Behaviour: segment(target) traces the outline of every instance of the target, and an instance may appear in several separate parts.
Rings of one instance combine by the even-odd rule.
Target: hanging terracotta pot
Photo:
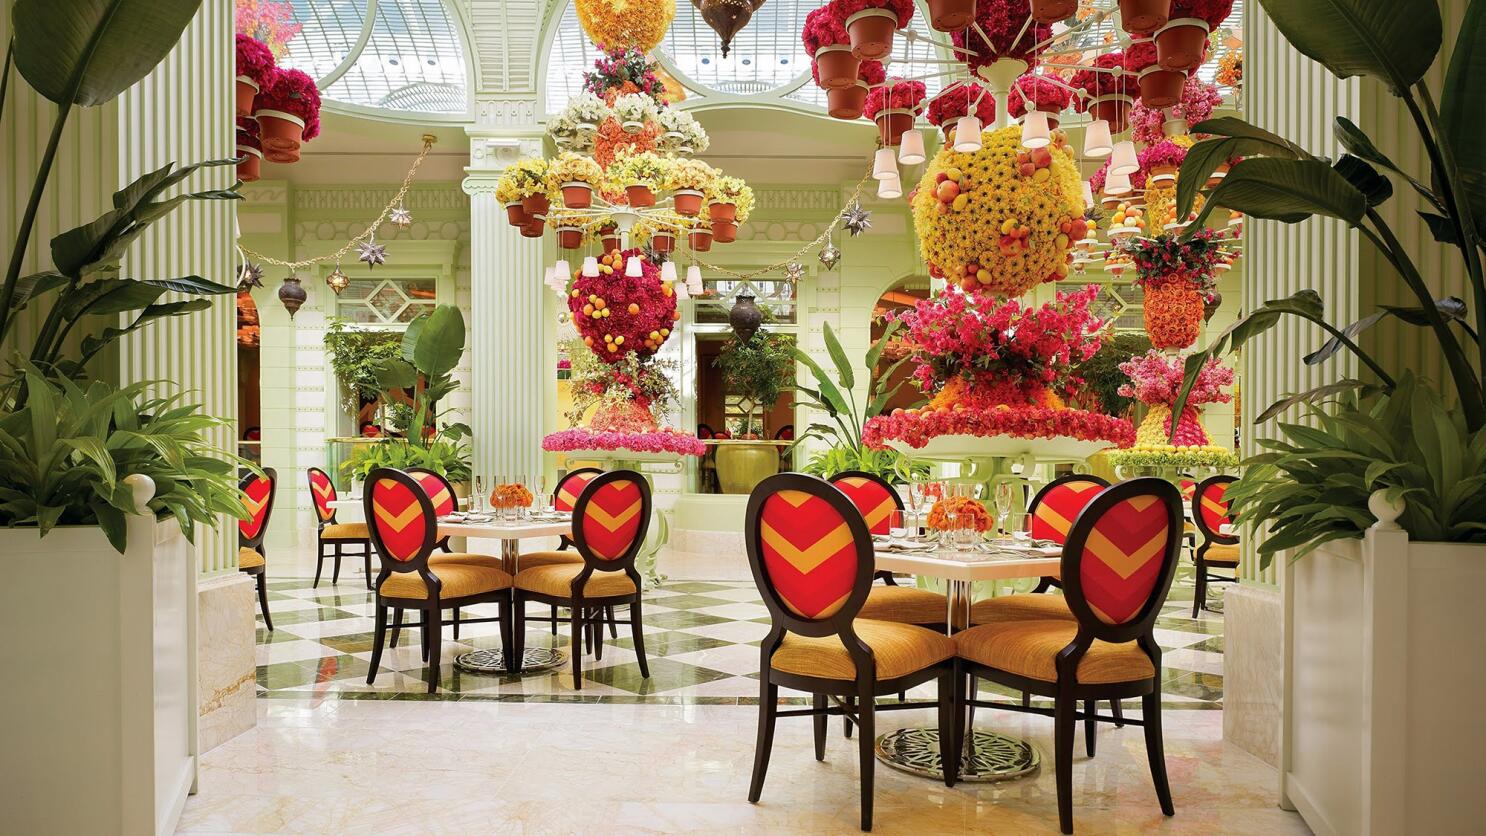
[[[689,240],[690,248],[696,252],[707,252],[711,250],[713,239],[713,232],[709,229],[692,230],[689,234]]]
[[[290,113],[273,110],[260,110],[255,115],[260,127],[260,141],[265,157],[271,161],[284,163],[297,162],[300,157],[299,150],[301,146],[304,121]]]
[[[1101,119],[1109,121],[1112,133],[1117,134],[1128,129],[1128,118],[1133,102],[1133,98],[1127,95],[1119,94],[1109,94],[1093,98],[1091,107],[1096,119]]]
[[[651,239],[651,246],[657,253],[669,253],[675,251],[675,238],[673,233],[667,232],[656,232]]]
[[[643,184],[630,184],[625,187],[626,196],[628,204],[631,208],[643,208],[655,205],[656,199],[653,191],[650,186]]]
[[[722,202],[712,202],[709,207],[709,218],[714,221],[736,222],[736,205],[732,203]]]
[[[883,8],[867,8],[853,14],[846,19],[845,24],[851,43],[852,55],[861,60],[881,60],[890,54],[893,43],[893,37],[897,28],[898,18],[896,12]]]
[[[558,227],[556,231],[558,246],[563,249],[576,249],[580,247],[582,243],[583,232],[581,228],[571,227]]]
[[[846,120],[854,120],[862,116],[869,90],[868,83],[858,80],[846,87],[827,89],[828,113],[832,118]]]
[[[1077,0],[1031,0],[1031,16],[1037,23],[1050,24],[1065,20],[1074,14],[1077,10],[1078,4]]]
[[[515,201],[505,204],[508,224],[515,227],[523,226],[529,219],[524,207],[520,201]]]
[[[610,233],[601,236],[601,244],[604,253],[611,253],[619,249],[620,245],[620,239],[618,235],[614,233]]]
[[[1125,32],[1133,34],[1150,34],[1165,24],[1169,17],[1171,0],[1117,0],[1121,16],[1121,25]]]
[[[237,75],[235,79],[235,116],[240,117],[249,117],[252,113],[254,99],[260,89],[259,85],[252,79],[243,75]]]
[[[965,28],[973,21],[975,13],[975,0],[926,0],[931,28],[943,32],[952,32]]]
[[[1158,64],[1165,69],[1184,72],[1196,69],[1205,56],[1210,28],[1206,21],[1195,18],[1179,18],[1170,21],[1155,34]]]
[[[1219,165],[1209,176],[1205,184],[1205,188],[1214,188],[1219,185],[1226,176],[1230,168],[1229,164],[1225,162]]]
[[[718,243],[731,243],[736,241],[737,231],[737,223],[729,221],[714,220],[712,224],[712,232],[714,241]]]
[[[756,304],[754,294],[744,291],[737,296],[734,304],[729,311],[728,320],[730,326],[739,339],[745,342],[751,340],[763,323],[763,312]]]
[[[1186,78],[1184,73],[1165,69],[1158,65],[1153,65],[1141,71],[1138,76],[1141,100],[1146,107],[1153,110],[1173,106],[1180,101]]]
[[[586,182],[578,181],[563,182],[561,188],[564,207],[571,209],[582,209],[590,207],[592,202],[592,186]]]
[[[888,108],[878,112],[874,118],[878,127],[881,140],[884,145],[890,147],[900,146],[902,135],[912,128],[914,120],[914,112],[908,109]]]
[[[693,217],[699,214],[704,196],[703,191],[692,189],[677,189],[673,195],[673,202],[675,211],[682,216]]]
[[[544,233],[546,217],[544,214],[532,214],[526,224],[521,227],[521,236],[529,238],[540,238]]]
[[[244,182],[252,182],[260,179],[260,171],[263,154],[259,149],[243,145],[237,145],[238,156],[243,157],[243,161],[237,164],[237,177]]]
[[[523,197],[522,202],[523,207],[527,215],[533,217],[539,215],[545,216],[550,207],[550,201],[546,194],[542,193],[538,193]]]
[[[860,62],[853,54],[850,46],[844,44],[820,45],[813,59],[820,86],[829,89],[849,86],[856,81]]]
[[[1174,165],[1153,165],[1151,168],[1149,182],[1154,185],[1175,182],[1179,167]]]

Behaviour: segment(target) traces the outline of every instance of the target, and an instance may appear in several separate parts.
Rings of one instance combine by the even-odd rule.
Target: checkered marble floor
[[[473,649],[500,648],[497,623],[462,625],[460,642],[452,641],[452,625],[444,628],[442,678],[438,694],[426,694],[418,628],[406,628],[397,648],[385,651],[375,684],[366,685],[373,642],[373,596],[354,578],[335,587],[324,581],[316,590],[308,579],[270,580],[269,604],[276,630],[270,634],[258,618],[257,675],[259,697],[274,699],[374,699],[746,705],[758,703],[759,643],[768,630],[769,616],[752,583],[672,581],[645,595],[643,618],[650,678],[640,677],[627,625],[619,624],[619,639],[605,638],[602,660],[585,655],[583,689],[577,690],[557,671],[516,676],[468,673],[454,668],[454,658]],[[1163,648],[1163,705],[1176,709],[1221,709],[1223,673],[1222,616],[1204,611],[1198,619],[1191,618],[1192,584],[1179,579],[1157,624],[1156,637]],[[528,624],[527,647],[568,647],[569,625],[561,623],[554,638],[545,623]],[[462,618],[494,616],[494,604],[465,608]],[[1020,696],[1017,692],[982,683],[984,693]],[[547,607],[532,605],[531,615],[547,615]]]

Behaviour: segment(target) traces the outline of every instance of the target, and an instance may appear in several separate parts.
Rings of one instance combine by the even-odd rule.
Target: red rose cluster
[[[649,261],[640,249],[618,250],[605,256],[612,270],[591,278],[578,273],[567,303],[575,325],[585,344],[600,358],[611,363],[621,361],[631,350],[643,356],[653,355],[667,339],[679,314],[675,294],[670,285],[661,281],[659,267]],[[625,267],[632,255],[641,261],[642,275],[638,277],[627,276]]]
[[[1076,409],[1054,409],[1042,406],[1020,405],[1002,405],[989,410],[972,410],[959,406],[908,411],[871,418],[863,429],[863,443],[871,449],[884,449],[888,440],[899,441],[919,449],[935,437],[956,434],[986,437],[1003,435],[1032,439],[1071,437],[1087,441],[1105,441],[1120,447],[1128,447],[1135,442],[1135,430],[1130,422],[1123,419]]]

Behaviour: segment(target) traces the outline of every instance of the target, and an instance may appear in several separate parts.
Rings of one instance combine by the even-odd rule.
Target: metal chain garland
[[[353,238],[337,251],[331,254],[295,261],[287,261],[273,258],[244,247],[240,248],[246,256],[261,263],[296,271],[317,264],[334,262],[338,264],[358,245],[373,238],[381,225],[389,220],[392,214],[402,203],[421,165],[437,140],[433,134],[426,134],[422,137],[423,146],[406,175],[399,189],[375,220],[359,235]]]
[[[810,250],[823,244],[833,233],[842,220],[842,213],[846,207],[859,200],[863,187],[873,179],[870,170],[855,186],[842,211],[838,211],[832,222],[824,232],[792,254],[773,264],[744,273],[738,272],[712,264],[693,255],[693,259],[697,265],[707,270],[724,275],[736,281],[746,281],[764,274],[782,270],[791,263],[801,258]]]

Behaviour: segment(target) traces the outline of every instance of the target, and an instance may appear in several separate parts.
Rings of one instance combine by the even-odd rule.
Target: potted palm
[[[1349,119],[1337,118],[1334,136],[1347,153],[1334,162],[1237,118],[1210,119],[1191,128],[1212,135],[1189,151],[1178,181],[1178,214],[1185,217],[1212,172],[1236,155],[1243,155],[1208,194],[1193,231],[1218,207],[1291,224],[1316,215],[1340,220],[1380,253],[1386,279],[1400,280],[1413,306],[1389,306],[1343,328],[1328,322],[1322,299],[1310,290],[1257,306],[1188,361],[1183,399],[1206,357],[1241,346],[1287,316],[1308,320],[1330,336],[1305,362],[1319,365],[1345,351],[1355,355],[1366,373],[1284,399],[1259,415],[1262,421],[1306,402],[1306,424],[1279,424],[1283,439],[1267,439],[1228,494],[1241,524],[1257,527],[1262,561],[1284,554],[1285,715],[1281,733],[1282,794],[1319,833],[1464,832],[1477,826],[1483,810],[1474,774],[1486,729],[1458,719],[1475,708],[1469,689],[1425,689],[1428,682],[1486,683],[1486,659],[1478,649],[1475,594],[1486,575],[1486,345],[1477,338],[1485,328],[1486,166],[1478,134],[1486,119],[1486,83],[1481,46],[1486,40],[1486,1],[1472,0],[1459,26],[1438,103],[1423,78],[1441,50],[1443,23],[1434,0],[1325,4],[1294,0],[1261,0],[1267,16],[1295,48],[1339,76],[1368,75],[1401,102],[1429,159],[1429,172],[1406,172]],[[1362,349],[1358,335],[1384,321],[1425,329],[1450,379],[1448,387]],[[1412,252],[1377,208],[1394,197],[1393,177],[1419,196],[1428,244]],[[1458,265],[1475,310],[1456,297],[1435,298],[1420,267],[1423,263]]]
[[[794,359],[791,339],[760,329],[746,338],[738,334],[732,335],[713,363],[722,371],[724,383],[728,392],[739,397],[746,413],[730,440],[719,444],[716,457],[718,477],[724,493],[747,494],[765,478],[779,471],[779,450],[768,442],[763,416],[792,385],[794,377]]]

